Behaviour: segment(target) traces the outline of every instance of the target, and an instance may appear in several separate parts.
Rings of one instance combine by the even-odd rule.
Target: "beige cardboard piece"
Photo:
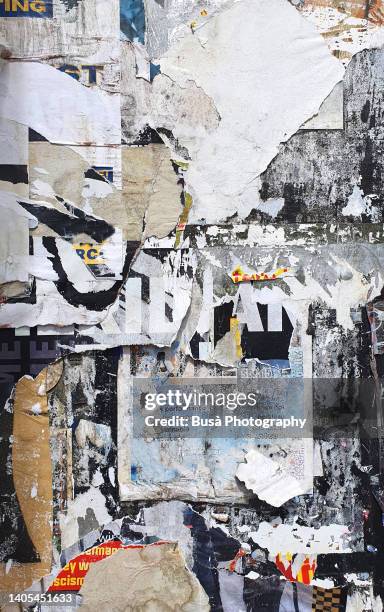
[[[181,551],[176,543],[158,543],[139,548],[135,547],[119,550],[110,557],[97,563],[91,565],[80,592],[84,598],[82,608],[86,612],[92,612],[97,609],[108,610],[109,612],[147,610],[153,612],[165,612],[170,609],[169,605],[172,601],[172,609],[184,612],[208,612],[209,608],[208,597],[195,577],[186,567]]]
[[[58,361],[41,371],[35,379],[29,376],[22,377],[16,385],[14,399],[14,408],[12,465],[15,490],[28,533],[41,559],[40,563],[13,564],[7,573],[4,564],[0,564],[0,591],[19,592],[30,586],[32,582],[51,572],[52,555],[52,482],[48,404],[47,392],[56,385],[62,373],[62,362]]]
[[[145,220],[144,237],[154,236],[161,237],[167,236],[175,227],[182,210],[180,197],[182,189],[178,182],[177,176],[172,167],[169,150],[164,144],[152,144],[144,147],[123,147],[122,152],[123,182],[123,200],[127,210],[129,219],[126,237],[131,240],[141,240],[143,233],[143,220]]]

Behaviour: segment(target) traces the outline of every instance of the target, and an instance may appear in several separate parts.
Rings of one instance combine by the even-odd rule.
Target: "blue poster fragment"
[[[144,45],[145,39],[145,9],[143,0],[121,0],[120,5],[120,27],[123,38],[126,37],[129,41],[138,42]]]
[[[24,17],[47,18],[52,18],[53,14],[53,9],[52,0],[0,0],[0,17]]]

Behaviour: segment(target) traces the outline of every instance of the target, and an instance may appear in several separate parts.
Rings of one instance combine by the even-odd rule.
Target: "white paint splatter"
[[[258,530],[249,534],[253,541],[263,548],[267,549],[271,555],[276,555],[279,553],[303,553],[308,555],[313,554],[344,553],[353,552],[349,544],[350,533],[346,525],[328,524],[317,529],[310,527],[302,526],[297,523],[275,525],[263,521],[259,526]]]

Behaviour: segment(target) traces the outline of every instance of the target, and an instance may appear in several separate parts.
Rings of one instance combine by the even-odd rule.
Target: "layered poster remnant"
[[[0,517],[0,609],[112,611],[255,612],[382,612],[384,597],[384,200],[383,195],[384,3],[380,0],[0,0]]]

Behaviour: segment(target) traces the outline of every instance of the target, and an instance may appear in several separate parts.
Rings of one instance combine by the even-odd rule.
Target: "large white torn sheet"
[[[51,142],[65,144],[94,144],[98,145],[121,144],[120,114],[120,94],[109,94],[99,90],[87,88],[68,75],[50,66],[33,62],[8,62],[0,72],[0,117],[29,126]]]
[[[2,145],[0,148],[0,164],[4,164],[27,165],[28,161],[28,128],[24,125],[0,118],[0,141]]]
[[[0,212],[1,216],[0,235],[0,284],[16,281],[23,282],[27,282],[29,278],[29,228],[37,226],[37,220],[30,214],[17,204],[14,194],[6,192],[0,191]]]
[[[221,119],[216,130],[210,133],[196,127],[194,137],[187,123],[174,126],[173,134],[181,145],[186,146],[192,160],[187,175],[187,187],[194,199],[191,220],[205,219],[212,224],[237,212],[243,217],[254,207],[258,197],[258,187],[256,179],[278,152],[278,146],[296,132],[304,122],[315,114],[324,100],[343,76],[344,69],[330,53],[323,39],[309,23],[286,0],[248,1],[236,3],[183,37],[160,59],[161,71],[181,87],[186,87],[191,80],[212,100]],[[152,120],[155,128],[157,119],[153,115]],[[191,93],[191,108],[195,104]]]

